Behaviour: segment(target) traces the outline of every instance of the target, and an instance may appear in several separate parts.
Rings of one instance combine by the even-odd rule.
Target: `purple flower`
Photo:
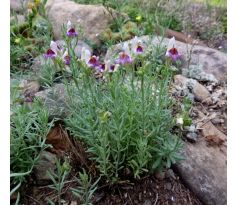
[[[115,60],[116,64],[120,64],[123,65],[132,63],[132,59],[129,55],[124,52],[120,52],[119,54],[119,58]]]
[[[182,55],[179,53],[175,47],[175,38],[173,38],[175,37],[171,38],[168,44],[167,50],[165,56],[170,58],[173,62],[177,62],[176,61],[181,59]]]
[[[176,61],[180,59],[181,59],[182,54],[181,56],[180,52],[179,54],[176,48],[172,48],[166,52],[166,56],[170,58],[174,61]]]
[[[136,49],[136,52],[139,54],[143,53],[143,47],[140,45],[138,45]]]
[[[144,51],[141,40],[140,41],[136,35],[132,41],[132,52],[135,54],[142,54]]]
[[[70,37],[74,37],[78,36],[78,34],[75,30],[75,29],[72,25],[70,21],[68,21],[67,26],[67,36]]]
[[[102,73],[106,70],[106,67],[104,63],[102,65],[101,63],[98,67],[98,71]]]
[[[59,52],[60,51],[58,46],[56,42],[52,41],[51,42],[50,47],[44,55],[45,58],[51,58],[51,59],[56,57],[57,56],[57,52]]]
[[[111,73],[115,71],[116,70],[116,66],[113,64],[109,66],[109,68],[108,72]]]
[[[94,55],[92,56],[91,56],[88,62],[87,61],[88,66],[92,68],[97,68],[101,66],[99,65],[101,65],[99,61],[99,57],[98,57]]]
[[[71,59],[69,55],[65,55],[67,56],[64,56],[64,61],[65,65],[70,65],[70,63]]]
[[[68,56],[68,51],[67,48],[62,57],[62,58],[65,64],[66,65],[70,65],[71,59],[69,55]]]
[[[49,49],[48,49],[46,53],[44,55],[45,58],[55,58],[57,55],[51,48]]]

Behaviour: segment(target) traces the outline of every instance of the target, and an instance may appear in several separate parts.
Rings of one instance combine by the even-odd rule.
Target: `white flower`
[[[183,125],[184,121],[183,123],[183,119],[184,118],[180,117],[176,119],[176,124],[179,125]]]
[[[92,55],[90,51],[84,47],[83,47],[81,51],[81,60],[86,62],[87,65]]]
[[[175,48],[175,46],[176,42],[175,37],[173,37],[169,40],[167,48],[167,53],[170,49]]]
[[[123,50],[125,54],[130,55],[131,51],[130,53],[130,49],[129,46],[127,42],[125,42],[122,47]]]
[[[70,20],[68,20],[67,25],[67,30],[71,29],[72,28],[72,24]]]
[[[50,46],[51,50],[52,50],[56,53],[60,51],[56,42],[55,41],[51,41]]]
[[[143,53],[143,48],[141,39],[140,41],[137,36],[135,36],[132,41],[132,48],[131,46],[132,53],[137,55]]]

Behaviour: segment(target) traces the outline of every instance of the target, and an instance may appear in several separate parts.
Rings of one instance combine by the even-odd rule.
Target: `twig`
[[[159,197],[158,198],[158,193],[156,193],[156,197],[154,205],[156,205]]]
[[[41,203],[39,201],[28,195],[25,196],[31,199],[38,204],[41,205]]]

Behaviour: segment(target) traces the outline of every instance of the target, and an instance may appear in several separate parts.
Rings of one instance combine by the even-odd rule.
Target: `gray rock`
[[[150,200],[145,200],[144,204],[142,205],[151,205],[152,204]]]
[[[10,9],[16,12],[23,12],[26,7],[26,6],[29,1],[30,0],[10,0]]]
[[[67,101],[68,97],[67,96],[67,92],[64,84],[56,84],[55,86],[46,90],[42,91],[39,92],[35,94],[35,97],[37,97],[43,100],[44,104],[48,109],[50,118],[59,117],[59,118],[63,118],[68,115],[68,110]]]
[[[12,16],[10,19],[11,22],[15,22],[20,25],[25,23],[26,22],[25,19],[24,15],[15,15],[17,16]]]
[[[227,170],[226,161],[226,155],[220,151],[218,147],[207,147],[205,140],[201,140],[195,144],[185,143],[184,150],[184,156],[187,158],[179,163],[175,164],[175,168],[178,174],[186,184],[204,204],[211,205],[223,205],[227,203],[227,177],[226,168]]]
[[[46,5],[46,11],[49,19],[53,27],[53,31],[55,39],[61,39],[61,28],[63,24],[66,25],[69,19],[76,27],[81,26],[85,35],[83,36],[95,43],[99,43],[99,38],[98,40],[97,34],[99,34],[109,27],[113,19],[112,16],[116,18],[120,15],[114,10],[112,8],[109,14],[108,10],[104,6],[100,5],[86,5],[78,4],[72,1],[66,0],[49,0]]]
[[[190,76],[196,79],[203,81],[211,81],[216,83],[226,81],[227,69],[227,55],[224,53],[214,49],[202,46],[196,45],[193,46],[182,42],[176,41],[176,47],[183,56],[183,63],[181,67],[184,74],[188,77]],[[156,46],[167,47],[169,40],[168,38],[164,38],[157,36],[152,37],[148,36],[143,36],[138,38],[138,39],[142,41],[144,46],[145,46],[145,50],[150,47]],[[111,47],[107,52],[105,59],[113,59],[115,55],[119,53],[122,49],[123,43],[121,43]],[[128,43],[131,43],[131,40],[129,40]]]
[[[211,100],[209,91],[202,85],[196,80],[187,78],[181,75],[177,75],[175,76],[174,77],[174,83],[176,87],[174,88],[178,91],[172,91],[175,92],[183,92],[184,95],[189,95],[187,94],[192,93],[194,96],[196,100],[203,102],[210,102]]]
[[[40,85],[38,81],[31,81],[25,80],[21,80],[21,81],[19,85],[19,89],[22,89],[23,94],[26,96],[34,96],[36,92],[37,93],[39,91],[40,87]]]
[[[172,169],[168,169],[165,174],[166,178],[170,178],[176,180],[176,177]]]
[[[186,136],[187,140],[194,143],[197,142],[198,135],[194,132],[190,132],[186,134]]]
[[[190,78],[197,79],[198,81],[207,82],[211,82],[218,83],[218,81],[214,76],[213,74],[206,73],[204,70],[203,65],[199,65],[201,64],[197,65],[190,65],[188,70],[187,68],[186,70],[186,68],[182,70],[182,74],[185,76],[189,77]]]
[[[39,55],[41,56],[36,56],[38,57],[34,58],[31,68],[32,70],[36,75],[37,76],[39,77],[40,73],[42,68],[46,62],[46,59],[42,56],[44,55]],[[47,61],[53,66],[53,61],[49,61],[51,60]]]
[[[33,171],[35,178],[36,176],[36,181],[37,185],[46,185],[50,183],[52,181],[47,173],[48,170],[50,172],[55,171],[56,167],[56,162],[57,158],[56,155],[46,151],[43,151],[40,156],[40,158]]]

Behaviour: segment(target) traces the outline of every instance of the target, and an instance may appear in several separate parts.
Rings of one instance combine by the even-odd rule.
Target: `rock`
[[[28,0],[10,0],[10,9],[16,12],[20,12],[24,11],[24,8],[25,10],[27,3],[30,1]]]
[[[202,85],[197,81],[196,80],[187,78],[181,75],[175,75],[174,78],[174,83],[177,87],[175,88],[182,92],[186,95],[188,95],[191,91],[194,96],[196,100],[203,102],[209,102],[211,101],[210,96],[210,94],[208,90]]]
[[[146,199],[148,200],[144,200],[146,201],[142,204],[145,205],[151,205],[152,204],[150,200]]]
[[[22,89],[23,94],[26,96],[33,96],[39,91],[40,87],[40,85],[38,81],[34,81],[22,80],[20,83],[19,88]]]
[[[165,184],[165,188],[168,190],[171,190],[172,186],[172,184],[168,182],[168,183]]]
[[[98,34],[99,34],[109,27],[113,19],[112,16],[116,19],[119,15],[115,10],[111,9],[109,14],[108,10],[104,6],[100,5],[86,5],[78,4],[72,1],[66,0],[49,0],[46,5],[46,12],[48,16],[50,22],[52,23],[54,36],[56,40],[61,39],[61,29],[63,24],[66,25],[69,19],[76,27],[81,26],[85,35],[83,36],[95,43],[99,43]]]
[[[227,190],[226,155],[220,151],[218,147],[207,147],[205,140],[201,140],[195,144],[185,143],[183,152],[186,159],[176,164],[174,168],[183,181],[185,182],[188,188],[192,190],[195,194],[204,204],[211,205],[223,205],[227,203]]]
[[[46,62],[46,59],[42,56],[44,55],[39,55],[41,56],[36,56],[38,57],[34,58],[31,68],[35,74],[35,75],[39,77],[40,73],[42,68]],[[47,62],[51,63],[52,67],[53,65],[53,61],[49,61]]]
[[[191,65],[190,64],[189,69],[184,68],[183,70],[182,68],[182,73],[183,75],[188,77],[191,78],[199,80],[197,81],[209,82],[218,83],[218,81],[214,76],[213,74],[209,74],[205,72],[202,65]]]
[[[220,124],[221,124],[225,122],[224,119],[221,119],[215,118],[210,121],[215,125]]]
[[[155,177],[159,180],[163,180],[165,177],[165,172],[164,172],[159,171],[155,173]]]
[[[50,183],[51,181],[51,180],[48,174],[47,175],[47,171],[55,171],[56,167],[56,162],[57,158],[56,155],[46,151],[43,151],[40,156],[39,160],[36,165],[33,172],[36,179],[37,186],[38,185],[46,185]]]
[[[58,84],[53,87],[49,89],[36,93],[35,96],[43,100],[43,101],[45,105],[48,109],[50,118],[52,118],[57,117],[62,118],[68,115],[67,102],[67,94],[66,89],[64,84]]]
[[[198,135],[194,132],[190,132],[186,134],[186,139],[189,141],[194,143],[197,142]]]
[[[197,80],[190,79],[187,83],[187,87],[191,89],[192,89],[193,94],[195,95],[195,99],[197,99],[197,100],[202,102],[206,101],[210,97],[210,93],[209,92],[206,88],[207,87],[205,87],[196,81]]]
[[[24,15],[15,15],[17,16],[12,16],[10,19],[11,22],[15,22],[19,25],[24,24],[26,22],[25,19]]]
[[[172,169],[168,169],[165,174],[166,179],[167,178],[170,178],[174,180],[176,180],[176,177]]]
[[[216,83],[226,81],[227,69],[227,56],[226,54],[214,49],[197,45],[192,46],[191,44],[187,44],[182,42],[176,41],[176,47],[183,56],[183,63],[181,67],[184,73],[187,77],[192,76],[197,79],[201,81],[211,81]],[[169,40],[168,38],[164,38],[157,36],[152,37],[148,36],[143,36],[138,38],[138,39],[142,41],[145,46],[145,51],[149,47],[154,46],[158,46],[167,47]],[[106,60],[111,59],[122,50],[123,44],[124,43],[120,43],[109,48],[105,57]],[[189,73],[190,68],[194,71]],[[129,40],[128,43],[131,43],[131,40]]]
[[[219,145],[226,142],[227,138],[227,136],[215,127],[211,121],[209,120],[214,117],[212,115],[210,119],[209,117],[208,120],[203,113],[199,111],[199,115],[200,119],[205,119],[203,120],[199,120],[201,121],[197,123],[197,129],[201,129],[204,137],[208,142],[208,144],[210,140],[211,141],[215,140],[215,142],[212,142],[218,145]],[[216,116],[215,113],[214,116]]]
[[[227,138],[225,134],[224,134],[213,125],[210,121],[206,123],[202,126],[201,127],[203,136],[204,136],[209,144],[221,145]]]

